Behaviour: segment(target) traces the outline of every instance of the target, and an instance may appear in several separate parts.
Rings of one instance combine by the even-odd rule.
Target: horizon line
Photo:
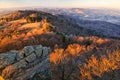
[[[57,7],[59,6],[54,7],[56,6],[51,7],[43,6],[18,6],[14,7],[8,7],[0,8],[1,9],[10,9],[23,8],[83,8],[96,9],[118,9],[119,11],[120,8],[116,8],[106,7],[69,7],[71,6],[65,7],[59,7],[61,6]]]

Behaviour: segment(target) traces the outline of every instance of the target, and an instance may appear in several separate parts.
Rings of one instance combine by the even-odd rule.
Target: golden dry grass
[[[21,26],[20,29],[27,28],[33,28],[33,29],[41,27],[40,26],[40,22],[35,22],[37,23],[28,23]]]
[[[0,76],[0,80],[6,80],[1,76]]]
[[[26,23],[26,19],[21,19],[17,20],[10,21],[7,23]]]
[[[89,60],[85,60],[88,62],[84,64],[85,65],[81,67],[83,68],[80,67],[80,68],[81,78],[82,76],[81,80],[87,80],[85,79],[90,80],[98,80],[93,76],[100,77],[101,78],[104,73],[107,72],[113,71],[117,69],[120,69],[120,61],[119,63],[120,59],[120,50],[117,50],[111,53],[106,53],[106,55],[101,55],[101,57],[99,59],[93,55],[91,57]],[[114,74],[113,76],[117,74],[118,73]],[[108,76],[107,76],[108,78],[110,77]],[[116,79],[114,80],[119,80],[117,79]]]
[[[120,68],[120,51],[119,49],[115,49],[112,51],[108,49],[103,49],[105,48],[99,50],[99,49],[90,48],[90,49],[85,48],[83,44],[83,46],[78,44],[71,44],[65,49],[56,49],[52,52],[51,52],[50,56],[51,68],[52,74],[54,79],[59,80],[67,80],[65,79],[72,80],[106,80],[108,78],[110,80],[120,80],[116,77],[114,76],[119,75],[119,72],[115,72],[115,70],[119,70]],[[110,74],[112,74],[112,77],[109,77]],[[71,74],[70,75],[70,76],[67,75]],[[103,44],[105,45],[104,42]],[[93,46],[95,45],[90,45]],[[79,73],[78,71],[79,69]],[[112,43],[111,44],[112,46]],[[105,75],[107,76],[104,76]]]

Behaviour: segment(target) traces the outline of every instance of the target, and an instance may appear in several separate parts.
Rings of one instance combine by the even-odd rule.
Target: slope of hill
[[[87,27],[89,29],[94,31],[98,33],[100,33],[107,37],[113,37],[117,38],[118,36],[120,39],[120,32],[119,34],[120,30],[120,12],[119,10],[105,9],[92,9],[76,8],[41,8],[37,10],[39,10],[46,11],[52,14],[57,15],[57,14],[62,15],[60,14],[67,16],[68,16],[74,19],[79,25],[79,26],[83,27]]]
[[[9,63],[9,59],[6,58],[9,58],[13,60],[11,61],[15,61],[18,59],[17,55],[13,55],[15,54],[22,54],[19,56],[22,61],[21,60],[18,64],[21,66],[18,66],[15,64],[10,63],[13,66],[13,65],[17,66],[15,70],[20,67],[17,72],[17,73],[19,73],[18,77],[14,71],[14,68],[11,71],[11,66],[6,64],[3,65],[7,65],[0,69],[4,71],[0,72],[0,78],[10,79],[11,78],[15,78],[11,76],[13,76],[21,78],[25,77],[26,79],[24,80],[41,80],[39,79],[48,80],[52,79],[57,80],[101,80],[112,79],[119,80],[119,78],[115,75],[119,75],[120,55],[120,40],[118,39],[112,38],[113,36],[118,38],[119,36],[119,27],[116,26],[118,25],[111,24],[111,26],[108,25],[111,23],[85,21],[81,21],[78,25],[78,21],[68,16],[64,15],[54,15],[46,12],[27,10],[19,11],[8,14],[4,17],[11,20],[1,20],[0,29],[0,64],[4,63],[4,59],[5,60]],[[51,74],[45,75],[40,75],[43,73],[38,70],[39,65],[40,66],[45,67],[49,67],[45,64],[38,64],[35,62],[41,62],[40,59],[46,54],[47,54],[49,58],[46,60],[50,61],[50,63],[49,70]],[[26,17],[33,15],[37,15],[41,16],[42,20],[40,21],[34,22],[36,21],[27,22]],[[50,53],[46,52],[45,48],[41,49],[40,47],[37,52],[36,50],[36,46],[32,46],[32,48],[30,47],[32,45],[40,45],[52,48]],[[20,50],[20,52],[16,53],[15,51],[11,52],[11,50]],[[36,56],[41,52],[45,54],[40,54],[40,57]],[[26,67],[26,66],[30,66],[32,63],[32,68]],[[24,71],[28,73],[24,76]],[[99,25],[103,25],[100,29]],[[14,56],[14,60],[10,57]],[[45,61],[45,57],[41,60]],[[28,57],[27,53],[28,55],[30,51],[30,55]],[[21,55],[24,57],[25,58],[21,58]],[[24,46],[29,46],[28,48]],[[24,50],[28,52],[26,52],[25,54]],[[28,77],[25,76],[28,74]],[[108,28],[108,31],[104,31],[107,30]],[[108,76],[113,75],[110,77]],[[92,26],[95,25],[95,27]],[[25,65],[26,68],[24,68]],[[107,25],[106,27],[104,26]],[[41,72],[39,73],[36,72]]]
[[[120,25],[114,24],[107,22],[101,21],[97,21],[83,20],[79,20],[78,23],[80,26],[83,26],[89,29],[95,30],[96,32],[104,34],[106,37],[115,37],[118,38],[116,37],[120,38]]]
[[[6,19],[10,20],[9,21],[13,20],[17,20],[20,19],[25,18],[31,14],[38,14],[43,16],[45,13],[45,15],[49,15],[49,14],[41,11],[37,12],[39,11],[29,10],[17,10],[19,11],[15,11],[13,12],[2,16],[1,18]]]
[[[41,16],[43,18],[47,17],[49,22],[53,24],[53,25],[57,27],[58,31],[62,32],[66,34],[72,34],[81,35],[88,36],[93,35],[98,36],[113,37],[120,37],[119,28],[120,30],[119,25],[114,24],[102,21],[96,21],[84,20],[74,19],[68,16],[64,15],[53,15],[45,12],[39,11],[35,11],[29,10],[31,11],[27,10],[29,11],[25,10],[27,11],[17,11],[12,13],[2,17],[5,18],[5,17],[9,19],[9,18],[13,18],[13,20],[20,19],[22,19],[23,17],[23,19],[32,14],[36,14]],[[19,19],[18,17],[19,15]],[[61,28],[62,27],[64,28]]]
[[[44,29],[41,29],[42,27],[47,26],[52,26],[56,27],[56,33],[62,33],[62,35],[67,36],[71,35],[86,36],[91,36],[106,37],[110,37],[119,38],[120,36],[119,30],[120,30],[118,26],[113,24],[101,22],[96,21],[85,21],[81,20],[80,22],[73,19],[68,16],[62,15],[53,15],[45,12],[37,11],[28,10],[24,11],[17,11],[12,13],[5,16],[3,17],[9,18],[13,18],[12,22],[11,20],[7,22],[5,21],[2,25],[1,23],[0,36],[0,40],[2,46],[1,47],[4,47],[4,41],[6,41],[6,40],[10,43],[8,40],[14,38],[13,39],[16,41],[15,39],[20,39],[20,37],[27,36],[32,37],[34,35],[42,35],[40,34],[47,32],[45,31],[41,31]],[[25,19],[28,16],[32,15],[35,14],[40,15],[43,19],[46,18],[47,18],[47,22],[42,21],[37,23],[27,23]],[[53,33],[54,34],[57,36],[57,34]],[[7,46],[8,43],[6,43],[6,46]],[[48,24],[45,23],[49,22],[48,23]],[[45,46],[47,46],[46,44]]]

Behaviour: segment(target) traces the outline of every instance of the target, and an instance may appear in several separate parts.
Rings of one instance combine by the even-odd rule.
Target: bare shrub
[[[87,59],[87,63],[85,63],[81,68],[80,66],[81,80],[87,80],[85,79],[90,80],[97,80],[97,78],[101,78],[105,72],[108,72],[113,71],[117,69],[120,69],[119,65],[120,67],[120,61],[119,63],[120,59],[120,51],[118,50],[117,50],[112,53],[107,53],[106,55],[102,55],[100,56],[102,57],[98,58],[93,55],[91,57],[88,61]],[[108,79],[110,80],[114,80],[112,78],[115,78],[113,77],[111,78],[109,79],[109,76],[107,76]],[[116,74],[112,74],[114,75],[118,74],[117,72]]]

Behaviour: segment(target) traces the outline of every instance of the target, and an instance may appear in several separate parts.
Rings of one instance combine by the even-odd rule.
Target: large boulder
[[[8,52],[6,53],[0,54],[0,69],[1,69],[15,62],[15,58],[17,53],[19,52],[17,51],[10,51],[12,52]]]
[[[33,52],[34,52],[34,47],[32,46],[27,46],[23,49],[23,51],[27,57],[29,55]]]
[[[49,54],[49,49],[47,47],[43,47],[43,56],[45,56]]]
[[[27,80],[33,77],[35,74],[40,73],[44,74],[45,72],[45,74],[49,72],[50,64],[49,56],[50,50],[50,48],[41,46],[42,45],[36,45],[32,46],[27,46],[23,49],[19,51],[16,51],[16,50],[5,53],[0,54],[0,74],[5,80],[9,79],[7,80]]]
[[[36,57],[35,53],[32,53],[32,54],[28,56],[25,58],[28,63],[29,61],[29,63],[35,60],[36,58]]]
[[[15,63],[15,64],[12,65],[15,69],[24,68],[27,66],[27,63],[25,59],[24,59],[20,60],[20,61]]]
[[[41,45],[40,45],[36,47],[35,52],[37,56],[38,57],[42,56],[42,52],[43,50]]]
[[[23,57],[24,59],[24,54],[22,52],[18,52],[18,54],[16,54],[16,60],[18,61],[22,59]]]

